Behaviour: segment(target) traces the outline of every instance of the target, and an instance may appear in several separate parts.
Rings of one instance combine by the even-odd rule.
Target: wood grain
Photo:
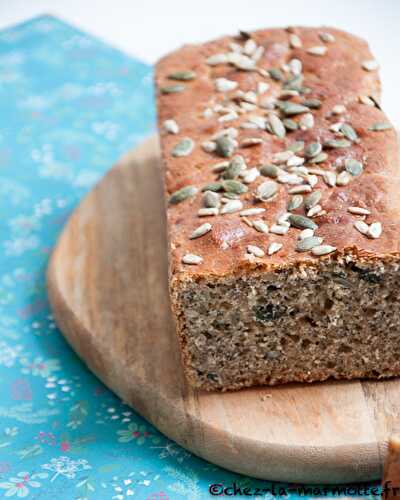
[[[152,138],[122,159],[103,179],[83,201],[69,220],[53,253],[48,272],[48,292],[57,322],[70,344],[93,372],[110,388],[167,436],[195,454],[230,470],[261,478],[295,482],[334,483],[377,479],[381,476],[388,437],[396,426],[400,411],[400,385],[398,380],[383,382],[332,382],[308,385],[296,384],[270,388],[254,388],[233,393],[206,393],[193,390],[186,383],[182,373],[173,322],[169,311],[164,210],[157,138]]]

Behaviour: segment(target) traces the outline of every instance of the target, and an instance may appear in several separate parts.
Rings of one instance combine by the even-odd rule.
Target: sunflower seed
[[[220,205],[220,197],[216,192],[210,191],[206,191],[203,196],[203,203],[206,208],[218,208]]]
[[[256,194],[256,198],[262,201],[266,201],[270,199],[274,196],[275,196],[278,190],[278,188],[277,184],[273,181],[265,181],[257,187]]]
[[[243,207],[243,203],[239,200],[230,200],[229,202],[225,204],[221,210],[221,214],[231,214],[240,211]]]
[[[318,177],[315,175],[307,175],[306,178],[305,178],[309,185],[313,188],[318,184]]]
[[[231,192],[225,192],[224,196],[221,199],[221,200],[224,204],[229,202],[231,200],[235,200],[239,199],[239,195],[235,193]]]
[[[268,255],[272,255],[278,252],[283,246],[283,244],[281,243],[273,242],[269,244],[268,251]]]
[[[271,78],[276,81],[282,81],[284,80],[284,76],[281,70],[277,68],[272,68],[268,70],[268,71]]]
[[[309,218],[305,216],[295,214],[291,214],[289,217],[289,222],[295,227],[301,229],[310,229],[314,230],[318,228],[317,224]]]
[[[294,155],[293,151],[287,150],[286,151],[282,151],[274,154],[272,158],[272,162],[275,164],[280,164],[285,163]]]
[[[300,194],[309,193],[312,191],[312,187],[309,185],[303,184],[305,185],[298,185],[288,190],[288,194]]]
[[[164,121],[163,126],[166,132],[173,134],[178,134],[179,132],[179,127],[175,120],[171,119],[169,119]]]
[[[245,71],[249,71],[254,69],[256,64],[256,61],[252,60],[252,59],[245,55],[232,52],[227,55],[229,63],[233,65],[238,69]]]
[[[201,144],[202,150],[208,153],[211,153],[215,151],[217,147],[216,143],[213,141],[205,141]]]
[[[296,251],[300,252],[304,252],[309,251],[313,248],[319,246],[320,246],[324,239],[320,237],[310,236],[302,239],[297,242],[296,247]]]
[[[248,117],[248,122],[252,123],[253,124],[258,128],[264,130],[265,128],[266,123],[266,119],[263,117],[254,115]]]
[[[177,84],[175,85],[166,86],[159,89],[162,94],[172,94],[182,92],[184,89],[185,91],[185,86],[180,84]]]
[[[259,232],[266,234],[269,232],[269,228],[267,224],[264,221],[260,220],[253,220],[252,223],[253,227]]]
[[[237,128],[233,127],[228,127],[217,132],[212,136],[212,140],[214,140],[214,141],[222,137],[227,136],[231,138],[231,139],[235,139],[238,135],[239,132],[238,132]]]
[[[290,226],[278,224],[273,224],[270,229],[270,232],[274,234],[281,235],[283,235],[287,234],[288,231]]]
[[[313,247],[311,251],[315,256],[321,256],[329,254],[335,251],[336,251],[336,247],[335,247],[328,245],[321,245],[319,246]]]
[[[306,210],[309,210],[318,204],[322,196],[322,195],[321,191],[317,190],[307,196],[304,201],[304,205]]]
[[[338,115],[342,114],[346,112],[346,108],[345,106],[341,104],[337,104],[332,108],[332,112],[334,115]]]
[[[308,107],[310,109],[318,109],[321,107],[322,103],[319,99],[315,99],[309,99],[304,101],[303,104],[304,105]]]
[[[230,193],[238,194],[242,194],[248,191],[248,188],[242,183],[238,181],[234,180],[226,180],[222,182],[222,188],[223,188],[225,192]]]
[[[298,236],[298,240],[302,240],[306,238],[313,237],[314,235],[314,231],[310,229],[305,229],[301,231]]]
[[[362,95],[358,96],[360,103],[373,107],[375,106],[375,102],[369,97],[365,95]]]
[[[364,221],[358,220],[354,222],[354,226],[361,234],[366,235],[368,234],[369,228],[368,223],[367,225]]]
[[[233,90],[237,88],[238,86],[238,82],[224,78],[217,78],[214,83],[215,83],[215,87],[218,92],[228,92]]]
[[[262,138],[250,137],[242,140],[241,144],[240,142],[240,147],[250,147],[261,144],[264,142]]]
[[[283,184],[298,185],[303,183],[303,178],[294,174],[289,174],[285,172],[278,176],[278,182],[282,183]]]
[[[291,119],[284,119],[283,122],[283,124],[287,131],[294,131],[298,129],[298,123]]]
[[[197,265],[202,263],[203,262],[203,258],[200,256],[193,254],[187,254],[182,257],[182,263],[190,265]]]
[[[280,170],[279,168],[274,165],[263,165],[260,169],[261,176],[262,175],[266,177],[277,178],[279,174]]]
[[[289,42],[291,47],[294,48],[301,48],[302,46],[302,42],[299,36],[293,33],[289,35]]]
[[[216,207],[212,207],[208,208],[201,208],[199,209],[197,214],[199,217],[210,216],[214,216],[219,214],[219,209]]]
[[[287,209],[289,211],[295,210],[301,206],[303,202],[303,197],[300,195],[295,195],[291,197],[288,204]]]
[[[277,219],[277,223],[285,226],[290,227],[290,222],[288,222],[288,219],[290,215],[290,212],[283,212]]]
[[[371,212],[367,209],[362,207],[351,206],[353,207],[348,207],[348,211],[353,214],[360,215],[370,215]]]
[[[232,159],[229,164],[229,165],[225,170],[223,174],[223,178],[226,179],[233,179],[237,178],[239,174],[247,168],[245,161],[243,157],[239,155],[235,155]]]
[[[207,64],[212,66],[222,64],[224,64],[228,62],[228,58],[226,54],[220,53],[221,54],[216,54],[209,57],[206,61]]]
[[[280,138],[284,138],[286,134],[286,130],[282,122],[279,117],[273,114],[270,114],[269,118],[269,122],[273,133],[278,137]]]
[[[247,248],[247,252],[257,257],[261,257],[265,256],[265,252],[260,248],[254,245],[248,245]]]
[[[380,122],[382,123],[377,122],[379,123],[374,123],[372,126],[368,127],[368,130],[373,131],[383,131],[388,130],[392,128],[392,125],[388,123],[386,123]]]
[[[325,55],[327,51],[327,47],[323,46],[315,46],[306,50],[307,53],[313,55],[317,56],[321,56]]]
[[[318,204],[308,210],[306,214],[307,216],[311,218],[317,215],[321,214],[322,210],[322,209],[321,205]]]
[[[326,32],[323,32],[319,33],[319,36],[322,41],[326,43],[331,43],[335,42],[335,36],[330,33]]]
[[[344,163],[346,171],[353,176],[357,176],[361,174],[363,170],[363,165],[358,161],[354,159],[350,158],[347,158]]]
[[[288,150],[295,154],[303,150],[305,145],[304,141],[295,141],[288,146]]]
[[[232,121],[238,118],[238,113],[237,115],[236,111],[231,111],[227,113],[222,115],[218,118],[218,121],[221,123]]]
[[[343,123],[340,128],[340,132],[348,139],[351,141],[357,141],[358,137],[357,133],[356,132],[351,125],[347,124],[348,123]]]
[[[288,67],[292,74],[296,76],[300,75],[302,72],[302,62],[298,59],[294,58],[288,63]]]
[[[246,223],[249,227],[253,227],[253,225],[251,221],[246,217],[242,217],[242,221]]]
[[[195,229],[190,236],[189,239],[195,239],[200,237],[211,231],[212,227],[213,226],[209,223],[205,223]]]
[[[193,71],[177,71],[168,75],[168,78],[173,80],[184,81],[188,81],[192,80],[196,78],[196,73]]]
[[[231,157],[235,149],[235,141],[228,135],[224,135],[219,137],[218,137],[215,142],[216,142],[216,153],[219,155],[223,157]]]
[[[328,186],[333,187],[336,185],[336,181],[337,177],[335,172],[330,171],[326,171],[323,176],[323,178],[325,182]]]
[[[171,154],[175,157],[182,157],[190,155],[194,148],[195,144],[193,140],[187,137],[185,137],[177,144],[176,144],[172,150]]]
[[[176,191],[170,196],[169,201],[170,204],[177,204],[187,199],[196,195],[198,191],[198,188],[194,186],[189,185],[189,186],[182,187],[182,188]]]
[[[242,217],[246,216],[259,215],[264,212],[265,212],[265,208],[250,208],[248,209],[242,210],[239,215]]]
[[[269,87],[269,84],[265,82],[258,82],[257,85],[257,92],[258,94],[262,94],[268,91]]]
[[[324,147],[327,148],[333,149],[338,148],[346,148],[351,146],[351,142],[345,139],[332,139],[324,142]]]
[[[304,158],[294,155],[288,159],[286,164],[287,164],[288,167],[296,167],[302,165],[303,165],[304,161],[305,161]]]
[[[367,71],[373,71],[378,69],[379,67],[379,63],[375,60],[367,60],[362,62],[362,68]]]
[[[314,122],[315,124],[314,117],[311,113],[306,113],[300,118],[299,125],[301,130],[308,130],[314,127]]]
[[[352,176],[346,171],[341,171],[337,177],[336,181],[336,185],[341,186],[348,185],[351,180]]]
[[[328,155],[324,152],[322,152],[317,155],[309,160],[308,161],[309,163],[316,164],[321,163],[327,160],[328,159]]]
[[[243,177],[243,181],[245,184],[249,184],[255,181],[260,174],[257,168],[256,169],[255,167],[250,169],[245,172],[245,175],[241,176]]]
[[[229,165],[229,161],[222,161],[215,164],[211,167],[211,171],[215,173],[220,173],[224,171]]]
[[[374,239],[376,239],[380,237],[382,233],[382,224],[379,222],[374,222],[369,226],[368,235],[370,237]]]
[[[307,113],[309,110],[309,108],[301,104],[284,101],[279,104],[279,107],[284,114],[288,116],[301,114],[303,113]]]

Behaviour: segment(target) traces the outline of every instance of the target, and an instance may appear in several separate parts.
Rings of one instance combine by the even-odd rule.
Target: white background
[[[393,122],[400,127],[400,0],[157,0],[0,0],[0,28],[46,13],[53,14],[97,36],[129,53],[152,63],[160,56],[184,43],[203,41],[224,34],[233,34],[239,29],[248,30],[266,27],[294,25],[330,25],[350,31],[367,39],[376,57],[381,62],[381,75],[383,82],[383,107]]]

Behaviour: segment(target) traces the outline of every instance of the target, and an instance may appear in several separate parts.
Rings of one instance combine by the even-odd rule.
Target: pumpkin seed
[[[278,106],[284,114],[289,116],[291,115],[295,115],[308,112],[309,108],[301,104],[294,103],[283,101],[285,102],[280,103]]]
[[[310,159],[320,154],[322,150],[322,145],[318,142],[312,142],[314,143],[310,143],[306,148],[304,153],[306,157],[306,158],[310,158]]]
[[[324,46],[315,46],[306,50],[307,53],[313,55],[317,56],[321,56],[325,55],[328,49]]]
[[[195,229],[190,236],[189,239],[196,239],[208,233],[212,229],[212,225],[209,223],[205,223]]]
[[[286,119],[283,120],[283,124],[287,131],[294,131],[298,129],[298,125],[297,122],[291,119],[286,118]]]
[[[309,160],[308,159],[309,163],[316,164],[321,163],[327,160],[328,159],[328,155],[324,152],[321,152],[316,156]]]
[[[374,222],[369,226],[368,235],[370,237],[374,239],[376,239],[380,237],[382,233],[382,224],[379,222]]]
[[[309,210],[318,204],[322,196],[322,195],[321,191],[317,190],[315,191],[314,191],[305,198],[304,203],[306,210]]]
[[[344,163],[346,171],[353,176],[357,176],[361,174],[363,170],[363,166],[362,163],[354,159],[349,158],[351,159],[346,159]]]
[[[235,141],[228,135],[222,135],[215,140],[216,146],[216,153],[222,157],[231,157],[235,149]]]
[[[226,180],[222,182],[222,187],[225,192],[230,193],[239,194],[246,193],[248,190],[247,186],[240,182],[235,180]]]
[[[256,198],[262,201],[266,201],[270,199],[274,196],[275,196],[278,190],[278,185],[273,181],[266,181],[261,184],[257,187],[256,194]]]
[[[184,85],[177,84],[175,85],[165,86],[160,88],[160,92],[163,94],[172,94],[181,92],[186,89]]]
[[[343,123],[340,128],[340,131],[345,137],[351,141],[356,141],[358,140],[358,136],[356,132],[351,125],[347,124],[348,123]]]
[[[286,134],[286,130],[282,122],[279,117],[273,114],[272,113],[269,117],[269,121],[272,131],[276,136],[280,138],[284,138]]]
[[[188,156],[193,151],[194,147],[195,144],[193,140],[187,137],[185,137],[174,147],[171,154],[175,157],[181,157]]]
[[[219,195],[215,192],[211,191],[206,191],[204,194],[203,199],[203,203],[205,207],[210,208],[218,208],[220,205],[220,199]]]
[[[168,78],[173,80],[184,81],[189,81],[195,79],[196,75],[197,74],[193,71],[177,71],[168,75]]]
[[[209,183],[205,185],[202,189],[203,192],[209,191],[216,192],[222,190],[223,186],[221,182],[212,182],[214,183]]]
[[[354,222],[354,226],[361,234],[366,235],[368,234],[369,228],[368,223],[367,225],[364,221],[358,220]]]
[[[280,170],[279,168],[274,165],[263,165],[260,169],[261,176],[262,175],[266,177],[277,178],[279,174]]]
[[[327,148],[333,149],[338,148],[346,148],[351,146],[351,142],[345,139],[331,139],[333,140],[328,140],[324,142],[324,147]]]
[[[309,218],[305,216],[295,214],[291,214],[288,219],[291,224],[292,225],[297,228],[302,229],[309,229],[316,230],[319,226],[313,221]]]
[[[288,211],[292,211],[298,208],[302,205],[303,201],[303,196],[299,195],[295,195],[290,198],[287,208]]]
[[[232,159],[229,164],[229,165],[225,170],[223,176],[224,179],[234,179],[238,177],[239,173],[247,169],[245,161],[243,157],[239,155],[235,155]]]
[[[196,195],[198,191],[198,188],[194,186],[189,185],[182,188],[176,191],[171,195],[169,199],[169,203],[173,204],[177,204],[187,199]]]
[[[294,153],[297,153],[303,150],[305,145],[304,141],[295,141],[288,146],[288,150]]]
[[[291,47],[294,48],[301,48],[302,46],[302,42],[299,36],[293,33],[289,35],[289,42]]]
[[[319,99],[308,99],[303,102],[303,105],[306,106],[311,109],[318,109],[321,107],[322,103]]]

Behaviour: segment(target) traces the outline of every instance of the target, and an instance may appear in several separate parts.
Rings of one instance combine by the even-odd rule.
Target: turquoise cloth
[[[234,484],[242,488],[270,488],[271,484],[230,473],[195,457],[164,437],[120,400],[89,372],[66,343],[54,322],[46,297],[45,272],[50,252],[65,222],[79,200],[121,155],[155,130],[155,123],[151,67],[124,54],[50,16],[44,16],[0,32],[0,476],[0,497],[21,497],[47,499],[117,499],[169,500],[215,498],[209,494],[209,485],[213,483]],[[264,491],[258,498],[273,498],[272,492]],[[288,492],[288,498],[296,498],[298,494]]]

